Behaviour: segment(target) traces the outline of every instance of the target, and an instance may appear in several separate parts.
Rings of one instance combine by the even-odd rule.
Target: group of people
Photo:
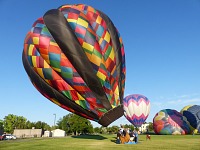
[[[117,135],[117,139],[116,143],[119,144],[125,144],[134,143],[134,144],[138,142],[138,132],[134,130],[135,131],[132,131],[128,128],[124,128],[122,124],[121,127],[118,132]]]

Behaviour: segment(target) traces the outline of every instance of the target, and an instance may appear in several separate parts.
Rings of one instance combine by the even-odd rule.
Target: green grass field
[[[147,140],[145,135],[140,135],[139,138],[139,142],[140,143],[131,145],[125,144],[116,144],[115,142],[116,140],[115,135],[85,135],[83,136],[70,136],[63,138],[39,138],[21,139],[4,141],[0,141],[0,150],[30,150],[28,149],[35,150],[63,150],[61,149],[70,150],[130,150],[128,149],[133,150],[133,149],[138,150],[200,150],[200,135],[152,135],[152,137],[151,141]]]

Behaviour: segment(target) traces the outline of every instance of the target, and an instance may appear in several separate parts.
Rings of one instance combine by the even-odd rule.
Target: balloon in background
[[[182,114],[175,110],[171,109],[165,109],[158,112],[153,119],[153,127],[156,134],[169,134],[167,135],[176,134],[189,134],[190,132],[190,130],[189,126],[184,119],[182,115]]]
[[[189,106],[185,106],[181,111],[181,114],[186,118],[187,122],[189,125],[191,129],[191,132],[195,132],[193,131],[196,130],[200,133],[200,106],[198,105],[187,105]]]
[[[133,95],[126,96],[123,101],[124,109],[124,114],[127,120],[133,124],[134,126],[139,127],[144,123],[148,116],[150,112],[150,102],[148,98],[142,95],[138,94],[131,94]]]
[[[24,42],[23,63],[25,69],[30,79],[33,84],[41,94],[59,106],[69,111],[81,116],[95,121],[104,126],[108,125],[123,115],[123,99],[125,83],[125,58],[124,49],[121,37],[118,31],[108,16],[102,12],[84,4],[79,4],[75,5],[64,5],[58,8],[47,11],[44,16],[35,21],[30,31],[28,32]]]

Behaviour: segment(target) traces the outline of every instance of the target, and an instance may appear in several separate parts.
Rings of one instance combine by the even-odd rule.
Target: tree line
[[[43,131],[48,130],[50,131],[56,129],[61,129],[65,131],[69,136],[70,134],[77,135],[81,134],[102,133],[117,133],[119,129],[119,126],[103,127],[93,127],[93,126],[90,121],[84,118],[74,114],[72,114],[71,113],[65,116],[64,116],[58,120],[55,126],[51,126],[46,123],[42,121],[32,122],[28,120],[24,117],[11,114],[9,114],[6,116],[5,116],[3,120],[0,120],[0,130],[4,130],[4,132],[9,133],[13,133],[14,131],[14,129],[32,129],[33,127],[36,129],[42,129]],[[127,125],[127,124],[123,126],[132,130],[138,130],[132,125]],[[151,122],[150,124],[149,131],[153,130],[153,126]]]
[[[7,133],[13,133],[14,131],[14,129],[32,129],[33,127],[39,129],[49,130],[52,128],[46,123],[41,121],[33,122],[32,122],[28,120],[24,117],[23,116],[19,116],[11,114],[7,114],[9,115],[5,116],[3,120],[0,120],[0,130],[2,130]]]

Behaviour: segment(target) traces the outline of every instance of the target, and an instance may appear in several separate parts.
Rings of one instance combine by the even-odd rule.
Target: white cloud
[[[183,100],[179,99],[177,100],[167,101],[168,104],[175,104],[183,102]]]
[[[173,97],[170,97],[164,100],[166,103],[166,105],[173,104],[173,105],[188,104],[195,103],[200,104],[200,94],[196,93],[191,94],[177,95]]]
[[[183,101],[183,103],[186,103],[184,104],[189,103],[197,103],[195,102],[200,103],[200,98],[194,98],[192,99],[188,99]]]
[[[152,107],[162,107],[163,105],[163,103],[159,102],[153,102],[151,103]]]

